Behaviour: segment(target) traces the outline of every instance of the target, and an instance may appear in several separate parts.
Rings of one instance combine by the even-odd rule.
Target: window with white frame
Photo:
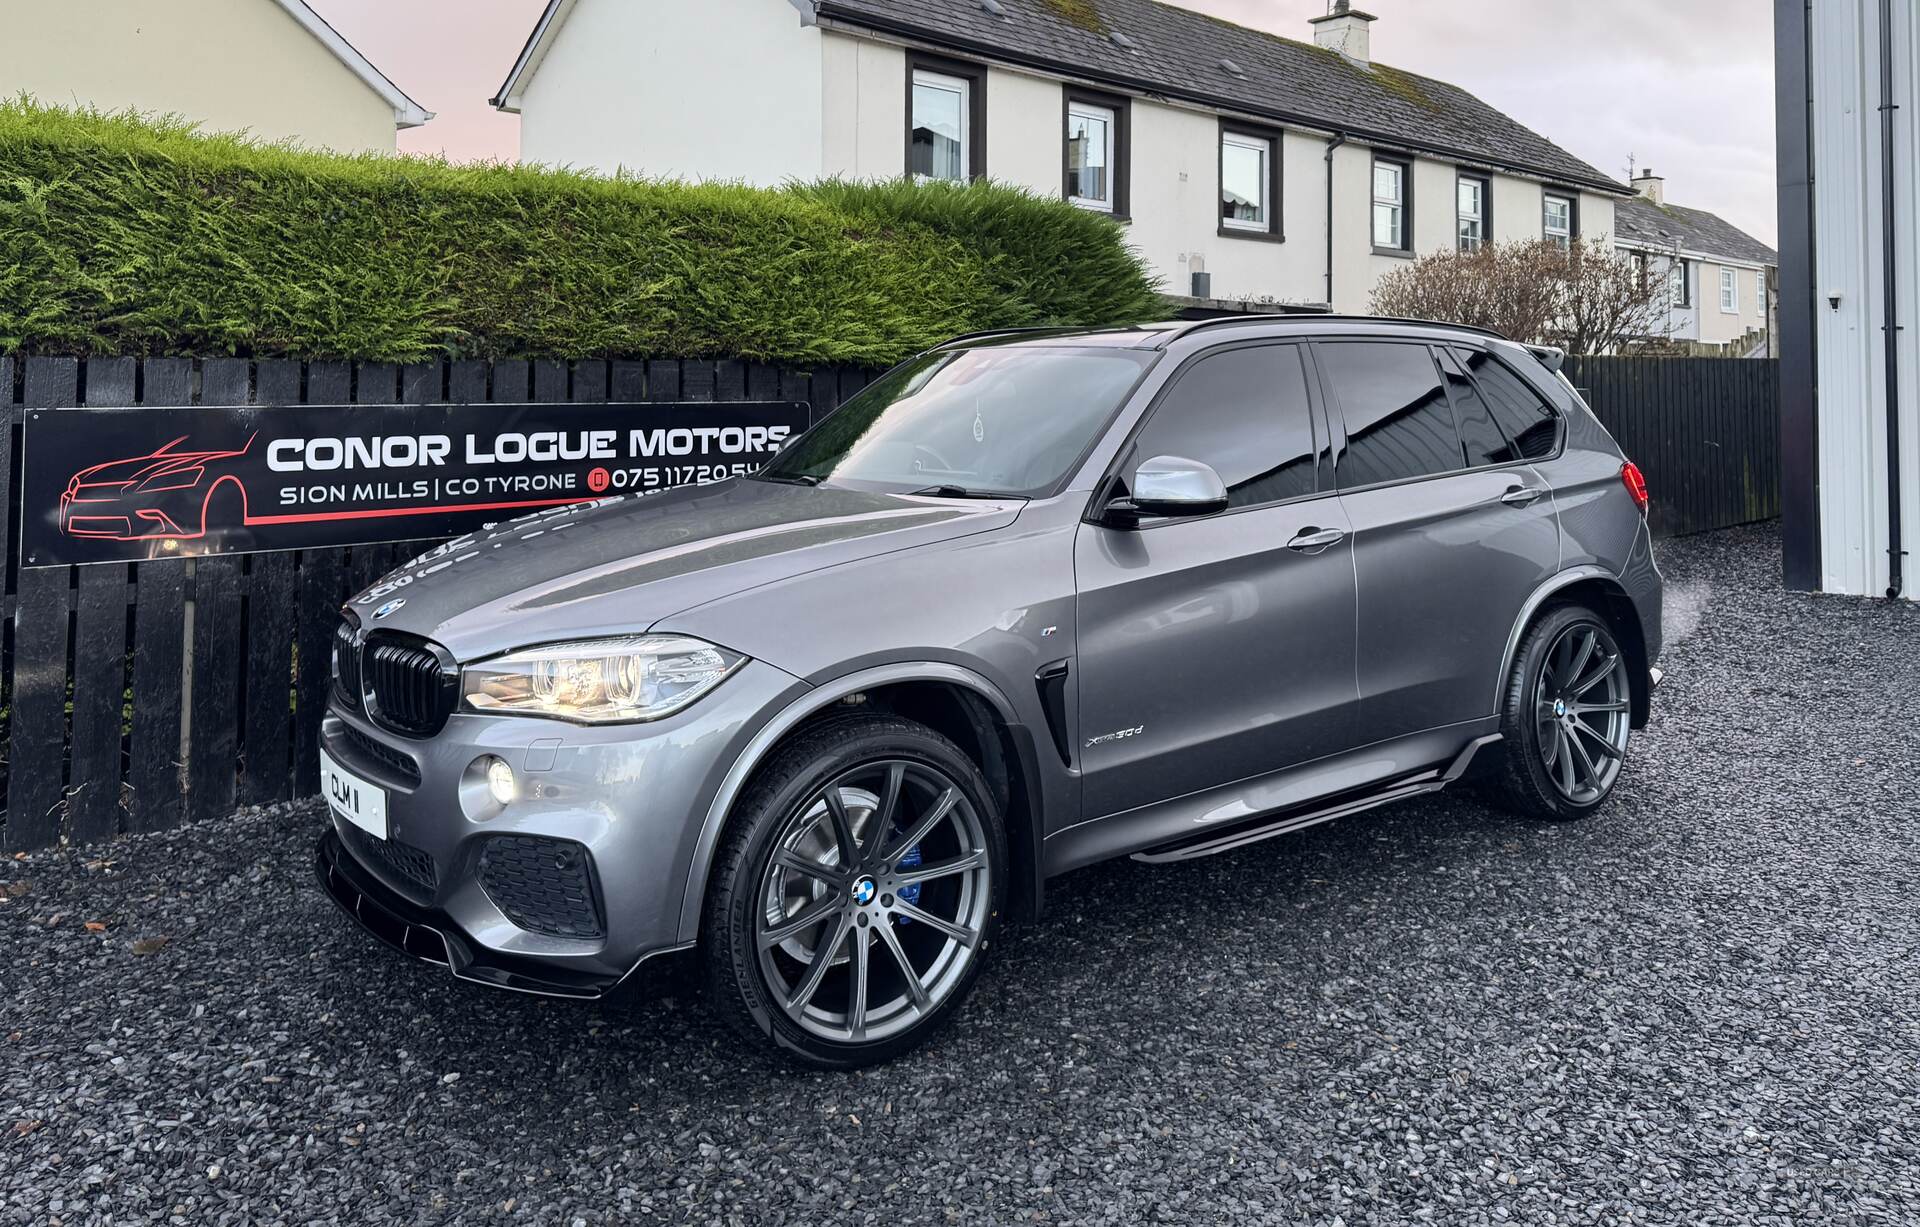
[[[1115,212],[1115,186],[1117,117],[1112,109],[1072,99],[1068,104],[1066,138],[1067,198],[1075,204],[1105,212]]]
[[[1672,279],[1671,295],[1673,307],[1684,310],[1692,308],[1691,291],[1691,263],[1684,258],[1674,257],[1669,261],[1669,272]]]
[[[1410,250],[1407,200],[1409,167],[1406,163],[1376,158],[1373,167],[1372,207],[1372,235],[1374,248],[1401,251]]]
[[[915,68],[912,77],[909,168],[913,177],[965,182],[972,176],[970,140],[973,83],[966,79]]]
[[[1765,316],[1767,308],[1766,273],[1764,269],[1756,270],[1754,275],[1755,301],[1757,314]]]
[[[1737,314],[1739,310],[1739,290],[1736,270],[1723,267],[1720,271],[1720,308],[1723,313]]]
[[[1223,228],[1264,234],[1272,230],[1273,201],[1269,200],[1272,174],[1272,142],[1266,138],[1223,130],[1221,137],[1220,169],[1221,173],[1221,224]]]
[[[1543,235],[1545,240],[1563,249],[1569,249],[1574,235],[1574,204],[1571,197],[1549,193],[1543,196]]]
[[[1457,191],[1458,235],[1458,249],[1464,252],[1478,251],[1488,241],[1488,220],[1489,180],[1463,175],[1458,181]]]

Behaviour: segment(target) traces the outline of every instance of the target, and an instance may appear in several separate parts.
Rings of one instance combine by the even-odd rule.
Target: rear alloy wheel
[[[889,717],[862,715],[826,723],[777,755],[736,813],[709,903],[709,934],[724,935],[709,954],[709,982],[729,1020],[813,1066],[847,1068],[884,1060],[917,1044],[949,1013],[970,986],[999,913],[1006,840],[993,799],[977,769],[952,743],[925,727]]]
[[[1599,807],[1612,792],[1624,764],[1631,735],[1631,688],[1626,657],[1604,622],[1583,607],[1561,606],[1548,610],[1523,639],[1506,691],[1502,727],[1508,751],[1501,781],[1507,801],[1520,813],[1555,819],[1581,818]]]

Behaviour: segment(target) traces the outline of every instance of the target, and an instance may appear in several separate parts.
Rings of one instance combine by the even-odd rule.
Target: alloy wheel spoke
[[[1574,697],[1582,696],[1611,675],[1621,660],[1618,655],[1604,656],[1601,662],[1591,674],[1576,680],[1570,691]]]
[[[850,1037],[856,1041],[864,1038],[868,1005],[869,985],[870,929],[855,929],[851,942],[851,960],[850,993],[847,1019]]]
[[[1600,771],[1578,737],[1568,737],[1567,740],[1579,762],[1591,786],[1598,789],[1600,780]]]
[[[851,876],[846,870],[808,859],[789,848],[782,848],[775,855],[773,862],[775,866],[799,873],[837,888],[844,887]]]
[[[1556,724],[1555,729],[1556,765],[1561,786],[1565,795],[1571,797],[1577,788],[1577,783],[1570,740],[1562,727]]]
[[[979,868],[986,864],[986,852],[977,850],[967,854],[939,862],[927,863],[900,872],[893,878],[895,890]]]
[[[822,795],[826,805],[836,841],[841,853],[841,864],[850,869],[860,863],[860,850],[852,829],[850,818],[837,782],[829,786]]]
[[[973,948],[979,935],[973,930],[941,917],[935,915],[896,897],[895,911],[919,923],[925,924],[969,949]]]
[[[1572,722],[1574,729],[1590,737],[1606,758],[1616,760],[1622,758],[1622,752],[1604,735],[1582,721],[1576,719]]]
[[[774,925],[764,927],[759,939],[760,949],[769,949],[784,943],[843,910],[843,901],[839,895],[830,893],[813,902],[790,917]]]
[[[907,851],[919,844],[945,820],[958,802],[960,795],[957,788],[948,787],[941,794],[927,812],[908,834],[888,847],[881,859],[890,864]]]
[[[906,764],[895,762],[888,765],[886,781],[872,820],[875,834],[873,838],[876,847],[884,846],[886,832],[890,830],[904,786]]]
[[[852,925],[851,917],[843,911],[827,935],[816,945],[804,976],[788,997],[785,1006],[788,1013],[796,1015],[802,1012],[818,990],[831,964],[832,959]]]
[[[879,928],[881,938],[901,970],[913,1005],[920,1010],[927,1009],[930,999],[925,987],[903,948],[891,923],[882,923]]]
[[[1625,701],[1612,701],[1603,703],[1578,703],[1571,705],[1570,711],[1575,715],[1625,712],[1629,710],[1629,704]]]
[[[1593,654],[1596,647],[1597,636],[1589,629],[1585,635],[1578,653],[1570,663],[1569,667],[1560,676],[1564,682],[1580,678]]]

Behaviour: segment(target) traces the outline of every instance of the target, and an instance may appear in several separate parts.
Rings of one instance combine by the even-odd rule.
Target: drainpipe
[[[1349,141],[1346,133],[1339,133],[1328,140],[1325,155],[1326,177],[1326,299],[1330,313],[1334,308],[1334,257],[1335,253],[1334,232],[1334,153]]]
[[[1894,45],[1892,0],[1879,0],[1880,42],[1883,243],[1885,384],[1887,422],[1890,583],[1886,594],[1890,600],[1902,595],[1904,558],[1898,384],[1899,365],[1898,336],[1902,328],[1897,322],[1897,246],[1895,168],[1896,135],[1895,130]]]

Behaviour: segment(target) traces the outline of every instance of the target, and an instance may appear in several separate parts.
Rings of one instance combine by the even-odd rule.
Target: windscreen
[[[785,450],[760,475],[761,479],[901,492],[947,487],[973,494],[1037,495],[1056,485],[1085,453],[1156,355],[1129,350],[1010,347],[966,349],[925,354],[894,368]]]

